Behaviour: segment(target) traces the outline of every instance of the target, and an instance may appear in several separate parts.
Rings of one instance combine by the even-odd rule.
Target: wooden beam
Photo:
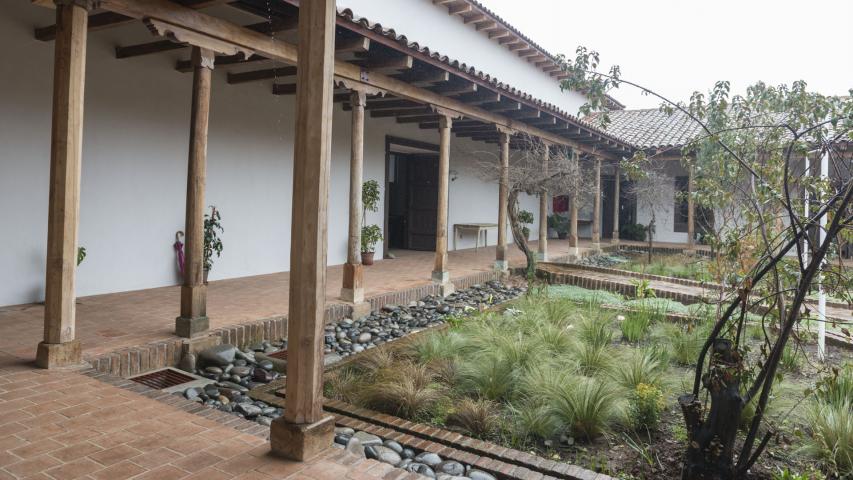
[[[365,37],[358,36],[353,38],[343,39],[339,42],[336,42],[335,48],[336,58],[350,61],[356,59],[358,54],[362,54],[369,51],[371,40]]]
[[[81,347],[76,335],[76,298],[75,287],[76,277],[82,153],[83,121],[88,12],[82,3],[70,2],[56,5],[57,41],[54,46],[53,93],[48,213],[44,321],[44,338],[37,348],[36,365],[42,368],[52,368],[78,364],[81,360]]]
[[[268,60],[267,58],[259,55],[253,55],[246,59],[242,54],[237,54],[233,55],[219,55],[215,57],[215,66],[227,66],[257,62]],[[192,72],[192,62],[188,58],[187,60],[177,60],[175,69],[180,72],[185,73]]]
[[[228,72],[227,81],[230,84],[240,84],[255,81],[289,77],[296,75],[297,71],[296,67],[286,66],[286,67],[249,71],[236,73]]]
[[[467,24],[476,22],[480,22],[486,19],[487,17],[485,14],[481,13],[475,13],[472,15],[462,17],[464,18],[464,23]]]
[[[477,92],[478,88],[477,84],[472,83],[461,84],[457,83],[455,84],[446,84],[430,88],[431,91],[447,96],[454,96]]]
[[[361,246],[363,173],[364,143],[364,118],[366,99],[364,92],[353,91],[350,103],[352,107],[349,204],[347,260],[344,266],[341,295],[342,300],[355,304],[364,304],[363,268],[360,252]]]
[[[436,211],[436,239],[435,260],[432,275],[432,281],[441,285],[443,290],[452,289],[447,262],[447,249],[448,245],[447,226],[448,219],[450,146],[452,119],[445,115],[441,115],[439,121],[439,131],[440,141],[439,150],[437,210]]]
[[[509,266],[508,259],[506,255],[507,245],[507,210],[509,186],[509,143],[510,135],[505,131],[499,133],[500,153],[501,165],[500,170],[499,185],[498,214],[498,226],[495,268],[501,272],[507,272]]]
[[[430,122],[439,121],[439,115],[418,115],[420,116],[402,117],[398,117],[397,120],[398,123],[415,123]]]
[[[134,21],[134,18],[114,12],[104,12],[91,15],[88,21],[88,29],[91,31],[96,31],[128,24]],[[176,0],[176,2],[186,7],[194,9],[201,9],[231,2],[235,0]],[[53,41],[56,37],[57,27],[55,24],[48,26],[35,28],[34,34],[36,39],[42,41]]]
[[[171,40],[160,40],[157,41],[125,46],[118,46],[115,48],[116,58],[123,59],[137,56],[153,54],[190,47],[185,43],[176,42]],[[271,27],[270,22],[262,22],[249,25],[245,27],[251,30],[266,34],[277,33],[296,29],[298,20],[294,17],[289,17],[284,19],[276,20]]]
[[[274,452],[292,460],[303,461],[316,457],[331,446],[335,419],[323,413],[323,347],[326,286],[328,207],[332,126],[335,23],[335,0],[302,0],[300,10],[297,84],[301,93],[297,96],[294,156],[288,328],[288,343],[287,382],[284,415],[272,422],[270,433],[271,448]]]
[[[408,108],[402,108],[383,110],[371,110],[371,118],[382,118],[417,115],[428,115],[434,112],[428,108],[420,105]]]
[[[194,72],[193,79],[190,132],[185,211],[185,255],[183,283],[181,289],[180,315],[175,322],[175,334],[181,337],[192,338],[206,333],[209,328],[209,322],[206,312],[206,288],[204,276],[204,223],[207,152],[212,70],[214,66],[214,52],[193,47],[192,58]]]
[[[413,64],[413,58],[408,55],[394,55],[396,56],[376,57],[369,58],[364,66],[372,71],[382,73],[395,73],[401,70],[407,70],[412,68]]]
[[[276,61],[292,65],[296,63],[297,51],[294,45],[246,29],[225,20],[218,18],[177,5],[166,0],[101,0],[102,8],[134,18],[155,18],[196,31],[250,50]],[[562,145],[570,146],[584,152],[592,152],[590,148],[551,132],[536,128],[473,105],[468,105],[454,98],[449,98],[433,91],[407,84],[395,78],[368,70],[364,71],[361,67],[346,62],[336,61],[335,66],[335,75],[348,81],[365,84],[382,90],[401,98],[405,98],[422,103],[435,105],[458,112],[466,117],[499,125]]]
[[[450,73],[444,70],[422,71],[415,71],[413,70],[394,76],[398,79],[414,86],[423,87],[427,87],[439,83],[444,83],[450,81]]]
[[[464,1],[459,3],[450,5],[448,11],[450,15],[459,15],[473,11],[473,6]]]
[[[287,84],[274,84],[273,86],[272,93],[275,95],[295,95],[297,90],[297,84],[293,83],[289,83]]]

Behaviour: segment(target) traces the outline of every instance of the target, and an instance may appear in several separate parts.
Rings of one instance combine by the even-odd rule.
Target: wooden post
[[[509,184],[509,144],[510,136],[509,132],[502,131],[500,134],[500,156],[501,160],[499,190],[498,235],[496,255],[495,269],[501,272],[508,272],[508,261],[506,253],[507,249],[507,208]]]
[[[288,326],[288,353],[285,413],[271,424],[270,439],[272,451],[292,460],[304,461],[314,457],[331,447],[334,430],[334,418],[323,414],[323,384],[322,377],[324,364],[323,345],[327,248],[327,215],[332,124],[332,109],[335,21],[335,0],[304,0],[300,3],[294,160]]]
[[[363,158],[365,108],[366,96],[362,91],[351,91],[352,115],[349,212],[349,233],[348,240],[347,261],[344,266],[343,283],[341,298],[345,301],[355,304],[364,304],[363,277],[363,267],[360,256],[362,216]]]
[[[572,192],[570,199],[570,214],[569,237],[569,255],[579,256],[578,219],[578,198],[579,192]],[[579,160],[576,153],[574,153],[572,161],[579,162]]]
[[[548,214],[548,195],[547,190],[543,188],[539,196],[539,218],[538,259],[542,261],[547,261],[548,243],[548,228],[547,224]],[[547,177],[550,157],[550,151],[548,143],[544,143],[543,148],[544,159],[543,166],[544,173]]]
[[[434,268],[432,274],[432,280],[442,286],[442,293],[446,295],[452,292],[453,288],[450,282],[450,277],[447,265],[447,231],[448,211],[449,189],[450,137],[452,125],[452,119],[447,115],[441,115],[439,123],[440,142],[439,155],[438,196],[436,231],[436,247]]]
[[[44,319],[44,340],[38,344],[36,362],[40,368],[53,368],[81,363],[81,346],[75,335],[75,286],[83,123],[85,70],[89,1],[56,1],[56,16],[57,34],[55,42],[52,129],[51,138],[50,176]]]
[[[694,172],[691,166],[688,173],[688,204],[687,233],[687,240],[688,250],[694,250],[695,222],[695,206],[693,197],[694,185]]]
[[[204,334],[209,328],[209,321],[206,312],[206,286],[204,282],[204,221],[206,174],[206,164],[212,69],[214,65],[214,52],[194,46],[192,52],[193,75],[191,119],[186,195],[184,280],[181,289],[181,314],[176,320],[175,332],[178,336],[189,338]]]
[[[600,250],[601,226],[601,157],[595,157],[594,177],[595,181],[594,194],[592,232],[592,248],[596,251]]]
[[[619,244],[619,225],[620,203],[620,180],[621,174],[618,160],[614,167],[614,179],[615,183],[614,188],[614,202],[613,223],[611,243],[615,245]]]

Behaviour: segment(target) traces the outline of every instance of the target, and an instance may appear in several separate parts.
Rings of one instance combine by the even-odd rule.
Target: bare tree
[[[579,204],[591,198],[596,192],[591,166],[574,150],[560,146],[549,145],[533,137],[518,134],[513,143],[515,147],[510,154],[510,165],[508,177],[508,190],[507,213],[515,244],[525,255],[527,262],[527,274],[530,279],[534,275],[536,266],[536,256],[523,233],[523,226],[519,220],[519,202],[521,194],[538,195],[544,190],[551,195],[566,195]],[[481,179],[487,182],[501,184],[501,167],[499,153],[485,151],[472,152],[476,159],[474,173]]]
[[[628,193],[635,197],[638,204],[651,214],[646,228],[648,245],[648,263],[651,264],[653,247],[654,235],[656,231],[658,214],[663,215],[670,215],[675,199],[675,193],[672,189],[673,179],[664,173],[652,162],[643,162],[643,170],[642,175],[630,175],[637,169],[628,169],[629,177],[634,177],[632,182],[628,188]],[[638,165],[638,161],[633,165]]]

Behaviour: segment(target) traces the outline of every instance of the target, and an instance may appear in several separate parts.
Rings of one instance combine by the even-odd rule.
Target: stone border
[[[614,268],[589,265],[575,264],[560,264],[560,266],[580,270],[642,279],[664,281],[671,283],[713,290],[718,290],[722,288],[719,284],[675,277],[649,274]],[[557,262],[547,262],[547,264],[554,264]]]
[[[636,296],[637,287],[632,284],[590,277],[568,273],[561,273],[551,272],[544,270],[537,270],[537,274],[544,278],[550,284],[560,284],[577,286],[583,288],[593,290],[605,290],[621,294],[628,297],[632,297]],[[700,303],[704,302],[705,298],[701,296],[653,288],[657,297],[680,302],[685,305]],[[567,268],[573,268],[572,265]]]
[[[331,399],[324,399],[324,410],[335,415],[336,425],[368,432],[383,438],[393,440],[408,448],[435,453],[445,458],[469,465],[506,480],[616,480],[609,476],[590,471],[564,462],[559,462],[470,437],[458,433],[424,424],[417,423]],[[278,393],[284,386],[284,381],[277,381],[250,391],[250,397],[272,405],[283,406],[284,397]]]
[[[179,364],[186,339],[176,337],[144,345],[120,349],[116,351],[85,358],[96,371],[126,378],[166,367],[175,367]],[[208,338],[219,338],[221,342],[235,345],[241,348],[267,340],[276,340],[285,336],[287,331],[287,315],[280,315],[243,324],[224,327],[209,332]],[[389,292],[371,297],[367,300],[371,306],[371,310],[377,310],[387,304],[405,304],[428,296],[440,294],[440,285],[431,283],[399,291]],[[500,279],[502,274],[495,271],[480,272],[453,280],[454,285],[459,289],[465,289],[477,284]],[[345,303],[334,303],[327,305],[325,312],[326,324],[339,321],[352,314],[352,306]]]

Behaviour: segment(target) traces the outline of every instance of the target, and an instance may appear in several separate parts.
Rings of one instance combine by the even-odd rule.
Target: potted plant
[[[558,229],[561,218],[558,214],[554,213],[555,214],[548,215],[547,219],[548,233],[548,238],[558,238]]]
[[[521,210],[518,214],[518,220],[522,225],[522,231],[525,237],[525,240],[529,240],[530,232],[530,228],[526,225],[531,225],[534,221],[534,217],[532,212],[525,210]]]
[[[562,240],[568,238],[569,232],[569,219],[562,216],[558,216],[559,220],[556,229],[558,238]]]
[[[383,238],[382,231],[378,225],[373,224],[367,225],[366,220],[367,212],[378,212],[380,196],[379,184],[375,179],[364,182],[362,192],[363,213],[362,218],[361,241],[361,256],[363,265],[373,265],[374,261],[375,247]]]
[[[208,283],[208,274],[213,265],[213,255],[215,254],[217,258],[220,257],[223,249],[223,243],[218,235],[224,231],[221,225],[221,217],[219,212],[215,206],[210,206],[211,212],[204,215],[204,246],[203,250],[204,258],[204,268],[203,275],[204,283]]]

